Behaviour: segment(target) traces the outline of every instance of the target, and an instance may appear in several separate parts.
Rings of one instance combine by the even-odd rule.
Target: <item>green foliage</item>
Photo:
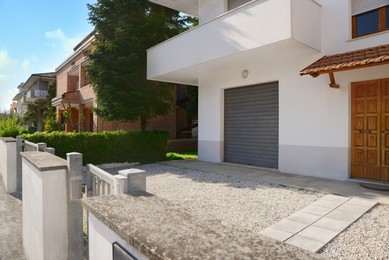
[[[184,160],[197,159],[198,157],[197,152],[192,152],[180,153],[170,152],[166,154],[166,159],[169,160]]]
[[[50,83],[48,87],[48,93],[46,97],[46,101],[45,122],[45,131],[48,132],[58,131],[62,130],[61,124],[57,121],[56,114],[56,108],[52,106],[51,101],[56,95],[56,83],[55,81],[51,83]]]
[[[46,101],[44,100],[37,100],[32,103],[28,105],[28,109],[24,113],[22,118],[22,122],[26,124],[32,123],[33,125],[37,127],[37,131],[43,131],[43,114],[45,113],[46,107]]]
[[[195,20],[190,17],[181,15],[176,11],[152,3],[147,0],[99,0],[94,4],[88,4],[89,14],[89,20],[95,27],[96,31],[95,50],[89,54],[90,63],[87,68],[99,105],[95,110],[98,115],[106,120],[140,121],[142,131],[146,129],[148,119],[168,114],[172,105],[172,87],[166,83],[148,81],[146,77],[147,49],[167,39],[176,35],[191,26]]]
[[[25,139],[35,143],[42,142],[46,143],[50,147],[54,147],[58,156],[66,159],[66,153],[71,152],[79,152],[83,154],[83,158],[84,164],[89,163],[97,164],[119,162],[129,162],[150,163],[165,160],[168,134],[166,132],[154,131],[116,131],[114,132],[100,132],[96,133],[86,132],[75,133],[57,132],[46,133],[42,132],[37,132],[33,134],[28,134],[21,136]]]
[[[9,115],[7,116],[2,116],[0,119],[0,136],[3,137],[16,137],[16,136],[25,132],[21,126],[19,118],[15,115]]]

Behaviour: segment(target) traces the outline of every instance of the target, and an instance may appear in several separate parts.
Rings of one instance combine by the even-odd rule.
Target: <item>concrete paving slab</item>
[[[327,214],[333,210],[330,208],[323,207],[312,205],[310,205],[301,210],[304,212],[317,215],[319,216],[323,216],[323,215]]]
[[[332,240],[333,238],[339,234],[338,232],[330,230],[326,228],[318,227],[314,226],[310,226],[299,232],[299,234],[297,235],[302,236],[311,239],[315,241],[321,242],[321,243],[325,244]]]
[[[361,214],[353,212],[349,212],[337,210],[335,210],[326,215],[325,217],[337,220],[346,221],[351,223],[357,220],[361,215]]]
[[[266,229],[262,234],[278,240],[294,245],[312,252],[316,252],[339,234],[360,217],[367,211],[376,204],[375,202],[334,195],[327,195],[301,210],[295,213]]]
[[[350,197],[341,196],[337,195],[329,194],[321,198],[321,199],[326,200],[339,202],[343,203],[350,200]]]
[[[351,224],[350,221],[346,221],[334,219],[332,218],[324,217],[319,220],[315,222],[312,226],[323,228],[327,229],[332,231],[339,232],[343,231],[345,229]]]
[[[313,206],[323,207],[326,208],[333,209],[343,204],[345,202],[343,201],[327,200],[323,198],[323,199],[318,200],[311,204]]]
[[[270,227],[261,231],[260,234],[261,234],[270,238],[276,239],[276,240],[280,241],[284,241],[293,236],[295,234],[293,233],[292,233],[276,229],[272,227]]]
[[[286,219],[301,223],[308,225],[310,225],[315,222],[319,220],[322,217],[319,215],[317,215],[309,213],[303,211],[299,211],[287,217]]]
[[[346,203],[349,205],[357,206],[361,207],[365,207],[370,208],[377,204],[376,203],[375,201],[362,199],[356,198],[352,198]]]
[[[300,231],[306,227],[308,225],[294,221],[288,219],[284,219],[271,226],[272,228],[283,231],[291,233],[296,233]]]
[[[325,246],[325,244],[308,238],[298,235],[296,235],[286,241],[285,243],[304,249],[311,252],[316,252],[320,250],[321,248]]]
[[[363,214],[372,207],[360,206],[352,205],[345,203],[337,208],[336,210],[342,211],[349,212],[362,215]]]

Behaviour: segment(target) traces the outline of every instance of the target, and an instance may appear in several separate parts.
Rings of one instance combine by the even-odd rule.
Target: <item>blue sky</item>
[[[0,0],[0,111],[8,110],[13,98],[17,92],[17,86],[22,82],[26,81],[32,73],[51,72],[65,60],[73,51],[73,47],[92,31],[93,27],[88,21],[88,14],[87,3],[93,4],[97,0],[66,0],[62,1],[52,0]]]

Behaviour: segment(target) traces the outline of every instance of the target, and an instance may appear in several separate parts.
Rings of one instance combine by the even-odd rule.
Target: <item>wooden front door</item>
[[[375,80],[352,83],[351,89],[352,103],[352,116],[351,121],[352,125],[351,136],[352,134],[351,155],[351,177],[356,178],[371,179],[383,181],[389,181],[389,79],[383,79],[381,80]]]

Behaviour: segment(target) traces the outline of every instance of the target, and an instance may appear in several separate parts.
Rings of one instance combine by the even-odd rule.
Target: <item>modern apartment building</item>
[[[78,44],[74,49],[74,53],[60,65],[56,69],[56,97],[52,100],[52,104],[57,110],[57,114],[59,119],[65,122],[65,131],[88,131],[92,132],[122,130],[139,130],[141,126],[137,123],[114,121],[106,121],[100,118],[93,112],[93,108],[98,106],[95,93],[89,79],[86,67],[89,61],[86,53],[93,51],[93,42],[95,38],[95,32],[93,31]],[[168,116],[161,117],[149,120],[147,129],[162,130],[169,132],[170,139],[175,139],[180,132],[188,126],[185,111],[181,106],[177,105]],[[186,87],[180,86],[173,91],[174,103],[181,101],[179,97],[185,96]],[[68,119],[66,123],[63,115],[65,111],[71,112],[71,118],[72,124]]]
[[[158,4],[199,17],[200,24],[196,27],[149,49],[148,54],[148,79],[193,85],[199,88],[199,159],[205,161],[235,163],[276,169],[283,172],[341,180],[354,179],[364,179],[389,182],[389,0],[383,0],[184,0],[180,1],[164,0],[150,0]]]

